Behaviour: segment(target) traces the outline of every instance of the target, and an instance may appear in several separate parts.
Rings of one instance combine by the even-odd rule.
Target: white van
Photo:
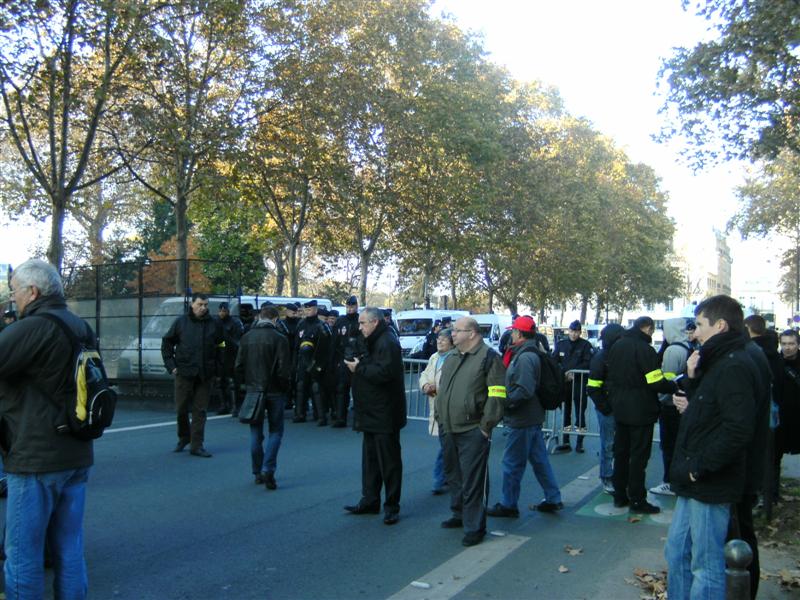
[[[422,349],[426,336],[431,330],[435,321],[440,320],[444,317],[450,317],[454,320],[469,315],[469,311],[454,310],[420,309],[400,312],[396,314],[396,319],[403,357]]]
[[[480,328],[483,339],[492,348],[497,349],[499,344],[500,339],[506,328],[511,326],[512,320],[511,315],[490,313],[488,314],[477,314],[471,315],[477,322]]]
[[[141,350],[141,374],[144,379],[169,379],[170,377],[164,366],[161,351],[162,338],[177,317],[186,313],[189,300],[182,297],[171,297],[164,300],[158,308],[142,327]],[[209,296],[209,315],[217,316],[221,302],[228,302],[231,314],[238,317],[240,304],[250,303],[256,311],[268,300],[279,306],[291,302],[305,303],[312,298],[292,297],[248,296],[239,297]],[[134,333],[134,340],[121,353],[117,362],[117,379],[138,379],[140,367],[139,347]],[[329,299],[316,299],[319,305],[329,309],[333,305]]]

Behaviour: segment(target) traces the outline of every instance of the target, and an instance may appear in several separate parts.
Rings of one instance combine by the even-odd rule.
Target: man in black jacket
[[[54,321],[37,316],[48,312],[60,319],[89,347],[96,347],[94,334],[86,323],[67,309],[60,277],[53,266],[40,260],[28,260],[14,271],[10,284],[21,319],[3,330],[0,341],[0,449],[7,474],[8,500],[6,505],[5,564],[5,592],[9,598],[41,598],[45,596],[44,555],[45,537],[48,537],[54,560],[54,584],[56,597],[85,598],[88,590],[87,572],[84,558],[82,525],[89,469],[93,463],[93,443],[56,430],[57,424],[64,423],[64,404],[56,401],[60,392],[75,394],[74,369],[76,357],[70,340]]]
[[[257,410],[258,419],[250,424],[251,442],[251,465],[256,484],[264,483],[267,489],[272,490],[277,488],[275,473],[277,466],[277,457],[284,429],[284,411],[290,375],[290,358],[288,340],[277,328],[276,324],[279,314],[277,308],[271,305],[263,305],[260,310],[260,318],[249,331],[242,337],[235,365],[238,380],[245,382],[246,393],[260,393],[261,400]],[[264,413],[266,409],[269,433],[266,450],[263,445],[264,439]]]
[[[303,304],[306,317],[300,321],[296,330],[296,390],[294,423],[305,423],[307,418],[308,400],[312,399],[312,409],[320,424],[327,424],[320,386],[329,355],[330,329],[318,316],[318,304],[316,300],[311,300]]]
[[[600,437],[600,468],[599,475],[605,492],[613,495],[614,491],[613,482],[613,443],[615,432],[615,422],[605,383],[607,376],[607,362],[608,354],[611,348],[621,336],[624,330],[620,324],[608,324],[601,332],[600,339],[602,347],[591,359],[589,376],[587,384],[587,392],[595,405]]]
[[[354,429],[363,432],[362,453],[362,497],[356,505],[345,506],[345,510],[353,514],[376,514],[380,512],[381,488],[385,486],[384,523],[390,525],[397,523],[399,516],[402,475],[402,464],[400,440],[400,430],[406,425],[406,407],[402,355],[398,340],[386,324],[380,308],[366,307],[358,319],[360,330],[365,339],[366,352],[363,357],[353,357],[345,363],[353,375],[354,419]]]
[[[162,339],[162,356],[167,371],[175,377],[175,395],[177,419],[178,441],[174,451],[180,452],[189,444],[191,455],[208,458],[212,456],[204,447],[204,432],[211,385],[216,375],[221,371],[224,346],[224,335],[220,323],[208,315],[208,299],[205,294],[195,293],[192,298],[189,312],[177,318]],[[189,417],[191,410],[191,424]]]
[[[346,302],[346,313],[338,318],[333,326],[334,356],[334,365],[336,377],[335,410],[335,417],[331,427],[342,428],[346,427],[349,407],[352,375],[344,363],[345,358],[350,358],[359,354],[358,341],[360,336],[358,321],[358,301],[356,296],[350,296]]]
[[[658,365],[658,357],[651,345],[655,325],[651,318],[645,316],[637,319],[629,330],[625,331],[608,353],[608,372],[607,376],[608,394],[615,420],[614,455],[614,503],[618,508],[629,505],[632,512],[651,514],[660,512],[660,508],[647,502],[645,482],[646,469],[651,451],[654,424],[658,419],[660,408],[657,393],[672,393],[677,390],[677,384],[667,380]]]
[[[670,598],[725,598],[725,563],[723,550],[730,519],[731,506],[741,498],[746,478],[746,448],[753,434],[758,381],[756,368],[746,349],[742,309],[737,301],[725,295],[718,295],[701,302],[696,309],[697,337],[701,344],[700,350],[693,353],[687,362],[688,398],[677,395],[673,397],[676,408],[682,413],[670,474],[671,486],[677,498],[665,550],[668,567],[668,585]]]
[[[225,342],[225,348],[223,352],[222,369],[217,380],[220,405],[217,414],[221,415],[231,413],[237,417],[238,395],[238,387],[235,375],[234,368],[240,340],[244,332],[243,325],[239,318],[231,315],[228,302],[223,302],[219,305],[217,318],[221,325]]]
[[[569,371],[576,370],[588,370],[592,354],[592,347],[589,341],[581,337],[582,327],[580,321],[576,320],[569,325],[567,338],[559,341],[555,346],[554,355],[559,364],[564,375],[564,380],[562,388],[563,432],[574,431],[581,433],[586,433],[585,415],[587,400],[586,386],[587,378],[582,374],[576,374]],[[555,448],[554,453],[563,453],[571,451],[569,435],[563,434],[562,444]],[[576,452],[584,453],[583,444],[584,436],[578,434],[576,444]],[[574,419],[571,418],[574,410]]]

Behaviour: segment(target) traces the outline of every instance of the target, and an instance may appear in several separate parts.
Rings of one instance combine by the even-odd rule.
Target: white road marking
[[[417,583],[423,582],[431,585],[430,589],[419,588],[410,584],[389,598],[389,600],[447,600],[460,592],[524,543],[531,538],[513,535],[509,535],[501,538],[487,537],[482,544],[468,548],[430,572],[416,579]]]
[[[561,489],[562,502],[567,506],[575,505],[581,502],[589,495],[594,493],[599,484],[599,465],[596,465],[580,476],[572,481]]]
[[[162,422],[144,425],[125,427],[106,429],[103,434],[132,431],[170,426],[176,426],[176,420],[172,420],[167,422]],[[222,419],[231,419],[230,415],[217,415],[215,416],[207,417],[207,421]]]

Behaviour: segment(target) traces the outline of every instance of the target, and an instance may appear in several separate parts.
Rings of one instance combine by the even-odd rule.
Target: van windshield
[[[480,333],[483,338],[489,338],[491,337],[492,329],[493,326],[490,324],[479,324]]]
[[[427,334],[431,330],[432,324],[432,319],[428,318],[414,318],[410,319],[402,319],[398,320],[399,336],[422,336]]]

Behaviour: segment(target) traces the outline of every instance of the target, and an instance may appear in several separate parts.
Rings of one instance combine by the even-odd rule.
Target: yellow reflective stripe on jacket
[[[672,372],[663,372],[663,373],[664,378],[670,381],[674,380],[677,376],[677,374]]]
[[[605,381],[601,380],[593,379],[589,378],[587,383],[587,387],[594,388],[600,388],[603,386],[604,382]]]
[[[505,386],[488,386],[488,397],[502,398],[506,398],[506,390]]]
[[[225,348],[226,346],[225,341],[221,341],[217,346],[219,348]]]
[[[314,343],[310,341],[304,341],[300,343],[300,348],[309,347],[309,346],[312,347],[314,346]]]
[[[661,369],[657,369],[645,374],[645,378],[648,385],[655,383],[664,379],[664,375]]]

